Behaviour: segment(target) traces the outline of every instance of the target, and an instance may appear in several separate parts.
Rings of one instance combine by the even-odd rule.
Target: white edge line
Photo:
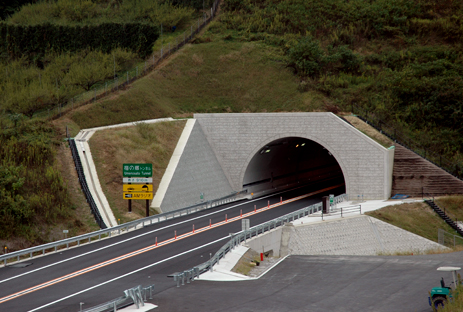
[[[272,194],[254,199],[225,208],[205,215],[190,219],[186,220],[173,224],[148,232],[135,236],[131,238],[114,243],[110,245],[105,246],[98,249],[94,250],[63,260],[47,265],[43,267],[39,268],[2,280],[0,280],[0,284],[13,279],[36,272],[40,270],[44,269],[69,261],[103,250],[108,248],[113,247],[118,245],[153,233],[159,231],[181,224],[193,221],[197,219],[213,215],[236,207],[249,203],[260,200],[265,198],[283,193],[284,191],[278,193]]]
[[[227,236],[214,241],[192,249],[159,261],[125,274],[112,279],[88,288],[67,296],[49,303],[28,311],[29,312],[37,311],[59,302],[63,301],[70,298],[88,291],[102,286],[104,285],[125,277],[141,271],[159,264],[173,259],[183,255],[197,250],[212,244],[216,243],[225,239],[229,239],[229,236]]]

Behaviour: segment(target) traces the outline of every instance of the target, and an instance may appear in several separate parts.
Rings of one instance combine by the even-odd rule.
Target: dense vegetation
[[[48,116],[47,111],[60,106],[82,93],[101,86],[105,80],[111,80],[135,66],[152,53],[152,47],[159,35],[160,25],[170,32],[173,26],[181,27],[197,14],[194,8],[167,1],[145,1],[112,0],[84,1],[59,0],[55,1],[19,1],[0,7],[4,20],[0,26],[0,144],[0,242],[10,241],[10,249],[45,242],[56,237],[51,230],[60,224],[75,233],[71,227],[80,228],[82,222],[75,219],[73,209],[76,203],[72,203],[68,188],[56,159],[57,151],[60,144],[54,127],[42,118]],[[17,244],[18,240],[27,241],[27,244]],[[18,5],[27,3],[18,10]]]
[[[44,123],[39,121],[27,123],[17,120],[14,127],[1,131],[0,140],[0,239],[7,239],[18,236],[23,236],[31,243],[44,242],[48,230],[39,226],[53,224],[60,218],[69,216],[68,210],[70,203],[65,183],[61,177],[60,171],[56,168],[52,129]],[[46,235],[39,235],[43,231]]]
[[[224,13],[221,20],[241,40],[261,40],[267,44],[281,47],[287,58],[287,63],[301,78],[300,91],[315,90],[321,92],[331,99],[337,110],[351,110],[355,105],[373,113],[384,122],[394,124],[396,128],[406,132],[431,150],[458,159],[463,151],[463,78],[463,61],[461,40],[463,36],[463,5],[460,1],[420,0],[326,0],[252,1],[224,0]]]
[[[184,116],[196,112],[237,112],[327,110],[334,112],[362,110],[412,137],[433,151],[461,161],[463,149],[463,61],[461,40],[463,36],[463,3],[452,0],[223,0],[221,16],[190,46],[176,56],[174,63],[160,69],[148,80],[135,82],[128,91],[68,114],[78,128],[171,115]],[[116,0],[49,0],[25,5],[3,22],[12,29],[27,29],[28,35],[21,30],[20,36],[34,36],[33,31],[45,27],[88,31],[89,43],[72,37],[35,52],[35,46],[44,42],[27,42],[26,49],[0,44],[0,105],[1,164],[0,199],[3,214],[11,224],[0,231],[0,239],[21,236],[35,241],[47,240],[34,226],[38,224],[47,225],[67,216],[72,205],[55,163],[56,133],[41,119],[50,108],[56,107],[78,95],[104,85],[104,81],[121,75],[141,62],[147,53],[122,44],[103,46],[90,41],[102,34],[92,34],[90,30],[129,24],[148,25],[159,30],[163,25],[163,42],[176,25],[178,30],[189,29],[190,22],[200,16],[203,3],[207,10],[212,1]],[[146,45],[160,47],[159,40]]]

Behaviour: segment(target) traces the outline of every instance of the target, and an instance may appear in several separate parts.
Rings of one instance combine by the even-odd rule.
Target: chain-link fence
[[[463,246],[463,237],[459,236],[460,235],[455,235],[445,231],[442,229],[438,229],[438,243],[447,247],[455,248],[457,246]]]
[[[60,117],[64,114],[72,110],[76,107],[85,105],[96,101],[106,96],[110,93],[123,89],[129,84],[142,77],[160,64],[165,59],[178,50],[186,44],[192,41],[195,35],[199,33],[202,29],[212,21],[216,14],[220,0],[216,0],[208,11],[203,14],[203,17],[194,22],[190,27],[169,42],[161,46],[161,49],[155,52],[141,64],[128,71],[124,72],[115,73],[114,78],[107,80],[96,85],[90,91],[74,96],[69,100],[59,104],[55,107],[47,110],[36,115],[50,119],[56,119]]]

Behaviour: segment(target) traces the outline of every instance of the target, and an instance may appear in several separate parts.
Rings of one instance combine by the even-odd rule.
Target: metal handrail
[[[20,261],[22,256],[29,255],[29,259],[33,257],[35,253],[39,252],[43,255],[52,248],[51,252],[55,252],[61,248],[69,248],[69,245],[75,244],[79,247],[82,242],[90,242],[97,237],[100,241],[102,237],[116,235],[126,232],[132,229],[143,228],[152,224],[162,222],[208,209],[230,202],[235,201],[239,195],[247,194],[247,190],[243,190],[220,198],[197,204],[176,210],[132,221],[110,228],[104,229],[57,241],[5,254],[0,256],[0,264],[3,260],[4,265],[7,265],[8,260],[16,258],[16,261]]]
[[[229,251],[242,242],[259,234],[283,225],[288,222],[291,222],[295,220],[322,210],[322,203],[317,203],[277,218],[255,226],[246,231],[242,231],[237,233],[231,234],[231,239],[217,251],[211,259],[195,267],[173,275],[174,280],[177,284],[177,287],[180,287],[180,281],[183,286],[186,279],[188,284],[189,282],[194,280],[194,278],[207,271],[212,269],[215,264],[219,264],[219,262]],[[343,194],[335,197],[334,202],[339,203],[342,201],[348,199],[347,194]],[[360,211],[361,213],[361,206]]]
[[[322,214],[321,216],[323,221],[324,216],[333,216],[340,215],[342,218],[344,214],[346,214],[353,213],[359,211],[361,215],[362,214],[361,209],[361,205],[356,205],[352,206],[349,206],[331,209],[330,213],[324,214],[322,210]]]

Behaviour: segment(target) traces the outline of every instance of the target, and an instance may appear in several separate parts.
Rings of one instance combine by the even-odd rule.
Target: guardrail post
[[[341,217],[343,217],[343,208],[341,206]]]

